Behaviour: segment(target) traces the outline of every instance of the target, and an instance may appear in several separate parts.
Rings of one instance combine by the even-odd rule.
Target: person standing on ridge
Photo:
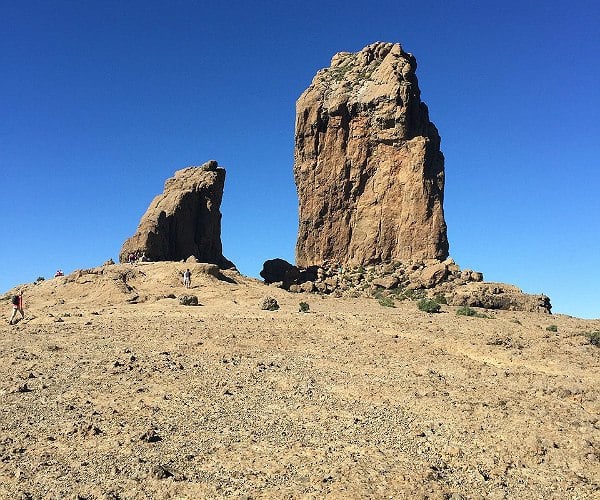
[[[9,324],[12,325],[15,318],[17,312],[19,312],[24,320],[23,301],[23,293],[21,289],[18,294],[12,297],[12,301],[13,311]]]
[[[189,289],[190,287],[191,289],[191,273],[189,269],[189,267],[183,274],[183,282],[185,287]]]

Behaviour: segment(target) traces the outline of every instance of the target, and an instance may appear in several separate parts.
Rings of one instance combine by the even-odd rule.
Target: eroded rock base
[[[265,282],[293,292],[310,292],[340,296],[358,297],[363,296],[390,297],[397,300],[412,299],[427,297],[436,298],[449,305],[477,307],[491,309],[512,310],[551,313],[550,298],[542,294],[526,294],[514,285],[499,283],[483,282],[483,273],[467,269],[462,269],[450,258],[443,261],[436,260],[416,261],[406,263],[398,262],[369,266],[344,267],[336,263],[325,263],[307,268],[299,268],[288,263],[284,265],[279,262],[279,274],[275,272],[266,273],[269,278]]]

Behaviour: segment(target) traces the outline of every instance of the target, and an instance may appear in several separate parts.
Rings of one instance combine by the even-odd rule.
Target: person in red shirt
[[[12,300],[13,312],[9,324],[12,325],[18,311],[24,320],[23,301],[23,292],[19,291],[17,295],[13,296]]]

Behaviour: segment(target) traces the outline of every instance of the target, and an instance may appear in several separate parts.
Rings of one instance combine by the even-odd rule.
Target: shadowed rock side
[[[220,206],[222,199],[226,171],[218,166],[215,160],[206,163],[199,167],[190,167],[177,171],[174,176],[165,182],[164,192],[154,198],[141,220],[136,233],[123,244],[119,257],[121,262],[125,262],[129,254],[137,251],[144,252],[148,259],[154,261],[176,261],[195,256],[198,261],[216,264],[222,268],[230,268],[234,265],[222,255]]]
[[[318,72],[310,86],[297,101],[294,172],[299,200],[299,230],[296,251],[297,265],[306,267],[329,260],[351,265],[372,264],[402,260],[446,259],[449,249],[443,212],[444,160],[436,127],[430,122],[426,105],[422,103],[416,75],[416,59],[398,44],[377,42],[356,53],[341,52],[334,56],[330,67]]]

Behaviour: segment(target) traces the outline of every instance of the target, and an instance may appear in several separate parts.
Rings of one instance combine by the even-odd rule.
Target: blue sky
[[[117,258],[121,243],[134,232],[151,199],[162,190],[164,181],[180,168],[215,159],[227,169],[222,226],[223,253],[244,273],[256,277],[265,259],[281,257],[293,262],[297,225],[297,201],[293,177],[293,142],[296,99],[337,51],[356,51],[375,41],[396,41],[416,56],[422,97],[440,133],[446,161],[445,209],[451,255],[461,267],[483,271],[486,280],[515,284],[528,292],[550,295],[554,311],[589,318],[599,318],[600,201],[600,64],[600,4],[596,1],[545,2],[401,2],[289,2],[111,1],[0,1],[0,167],[2,174],[0,208],[5,219],[0,244],[0,292],[41,276],[50,277],[58,267],[67,272]]]

